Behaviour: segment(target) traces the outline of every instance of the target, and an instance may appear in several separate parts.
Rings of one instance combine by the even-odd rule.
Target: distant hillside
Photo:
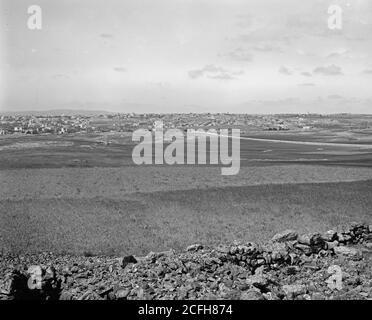
[[[5,112],[0,111],[1,116],[2,115],[19,115],[24,116],[29,115],[40,116],[44,116],[48,115],[52,116],[69,115],[67,116],[74,115],[78,115],[91,116],[105,114],[112,114],[112,112],[100,110],[90,110],[68,109],[57,109],[55,110],[47,110],[19,111],[3,111]]]

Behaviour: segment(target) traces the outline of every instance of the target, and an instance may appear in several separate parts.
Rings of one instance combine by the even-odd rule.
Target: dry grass
[[[266,240],[276,232],[288,228],[293,228],[303,232],[323,230],[345,222],[365,220],[371,222],[370,211],[372,207],[372,180],[362,182],[270,185],[200,189],[131,194],[119,199],[98,198],[88,199],[76,199],[68,198],[54,199],[4,200],[0,202],[1,249],[16,252],[52,251],[62,253],[82,254],[86,252],[105,254],[144,254],[151,250],[179,249],[196,242],[211,244],[237,239],[244,240]]]

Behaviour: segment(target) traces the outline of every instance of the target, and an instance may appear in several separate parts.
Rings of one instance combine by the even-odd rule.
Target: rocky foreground
[[[0,300],[13,299],[51,299],[72,300],[107,299],[111,300],[124,299],[222,299],[267,300],[295,299],[302,300],[346,299],[372,299],[372,225],[362,224],[353,224],[350,226],[329,231],[324,234],[313,234],[299,235],[294,231],[288,230],[276,235],[267,244],[244,243],[236,242],[215,247],[205,247],[199,244],[191,245],[183,252],[170,251],[158,253],[151,252],[145,257],[136,257],[132,256],[117,258],[108,257],[64,256],[57,256],[51,253],[44,253],[36,255],[18,255],[4,254],[0,255]]]

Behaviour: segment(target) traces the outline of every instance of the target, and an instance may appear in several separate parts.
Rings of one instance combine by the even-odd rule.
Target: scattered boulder
[[[286,285],[282,286],[282,290],[283,290],[287,297],[287,298],[292,299],[302,294],[305,294],[306,292],[306,286],[299,284],[294,284],[292,285]]]
[[[256,290],[249,290],[244,292],[243,292],[240,297],[240,300],[265,300],[263,294]]]
[[[126,299],[130,293],[131,291],[130,289],[126,288],[119,288],[115,293],[115,295],[116,299],[121,300]]]
[[[323,240],[328,242],[332,242],[336,240],[337,238],[337,232],[333,230],[330,230],[328,231],[322,235]]]
[[[7,281],[8,285],[7,295],[12,299],[17,300],[58,300],[61,292],[61,281],[57,277],[53,267],[44,268],[39,265],[31,265],[27,270],[27,271],[15,269],[8,277]]]
[[[186,251],[197,251],[203,249],[203,246],[200,244],[195,244],[188,246],[186,249]]]
[[[309,234],[303,234],[305,235],[300,235],[297,240],[299,244],[310,246],[311,242],[311,235]]]
[[[269,284],[269,282],[267,278],[265,276],[261,275],[251,275],[253,276],[249,276],[246,280],[246,284],[250,286],[253,286],[257,288],[262,292],[266,292],[268,291],[267,288]]]
[[[320,234],[316,233],[317,234],[313,234],[310,239],[310,245],[312,249],[313,252],[317,253],[321,250],[325,248],[325,241]]]
[[[272,239],[273,242],[283,242],[297,240],[298,234],[296,231],[290,230],[286,230],[286,231],[276,234]]]
[[[308,255],[312,254],[312,250],[310,246],[310,245],[303,244],[299,243],[297,243],[296,245],[295,243],[295,248],[299,250],[305,254]]]
[[[235,241],[217,246],[203,246],[195,244],[180,252],[172,250],[161,252],[151,252],[145,257],[138,258],[129,256],[123,258],[75,256],[57,256],[47,253],[20,256],[4,254],[0,255],[0,300],[9,299],[18,299],[105,300],[160,299],[237,299],[260,300],[295,299],[301,300],[320,299],[338,299],[347,298],[372,299],[372,266],[371,243],[367,240],[371,234],[367,225],[353,224],[349,229],[345,228],[337,233],[329,232],[325,235],[316,233],[298,236],[294,231],[288,231],[275,236],[273,241],[263,244],[247,243]],[[343,242],[338,242],[339,237],[343,237]]]
[[[356,258],[361,256],[361,252],[358,250],[354,248],[350,247],[343,246],[339,246],[334,248],[333,247],[334,252],[338,255],[346,256],[352,258]]]
[[[129,264],[133,263],[137,263],[137,259],[132,255],[128,255],[130,256],[126,256],[121,259],[120,263],[122,267],[123,268],[124,268]]]

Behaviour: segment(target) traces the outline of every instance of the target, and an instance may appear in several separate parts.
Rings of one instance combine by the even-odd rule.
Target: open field
[[[110,168],[73,168],[0,170],[0,200],[57,199],[67,198],[72,199],[87,199],[99,197],[110,199],[117,199],[140,192],[144,193],[165,192],[196,189],[200,191],[211,188],[223,188],[275,184],[347,182],[366,180],[372,180],[372,169],[361,167],[334,167],[307,165],[285,165],[276,166],[272,165],[265,167],[242,167],[238,175],[230,176],[222,176],[219,168],[215,167],[161,166],[145,166]]]
[[[288,228],[293,228],[301,232],[322,231],[346,222],[357,221],[370,221],[372,204],[372,180],[361,182],[267,185],[184,190],[143,193],[136,193],[116,199],[106,197],[86,198],[79,199],[75,198],[7,200],[0,201],[1,249],[14,252],[28,252],[47,251],[80,254],[87,252],[95,254],[145,254],[151,251],[159,251],[171,248],[180,249],[192,243],[214,244],[237,239],[241,241],[260,241],[267,240],[275,233]]]
[[[0,137],[0,170],[27,168],[60,168],[83,167],[113,167],[134,166],[131,155],[134,145],[129,134],[116,133],[112,134],[89,134],[61,135],[13,136],[5,139]],[[257,141],[253,140],[247,140],[243,137],[240,142],[241,148],[241,166],[265,166],[275,164],[308,164],[346,166],[359,166],[372,167],[372,143],[369,135],[361,137],[357,133],[350,141],[350,135],[346,136],[327,131],[318,134],[302,132],[253,134],[248,137],[255,139],[266,139]],[[276,142],[276,140],[290,141],[290,143]],[[293,143],[294,140],[305,143]]]
[[[16,252],[52,251],[57,253],[140,254],[172,248],[179,249],[196,242],[211,244],[237,239],[258,241],[266,240],[276,232],[288,228],[293,228],[303,232],[326,229],[344,222],[357,221],[371,221],[372,197],[372,150],[369,146],[345,145],[313,145],[251,140],[241,140],[241,169],[237,176],[222,176],[219,166],[134,166],[131,158],[132,144],[129,135],[114,135],[19,136],[0,140],[0,250]],[[277,135],[264,135],[268,139],[290,140],[289,136]],[[329,143],[329,138],[308,140]],[[338,140],[344,144],[349,142]]]

